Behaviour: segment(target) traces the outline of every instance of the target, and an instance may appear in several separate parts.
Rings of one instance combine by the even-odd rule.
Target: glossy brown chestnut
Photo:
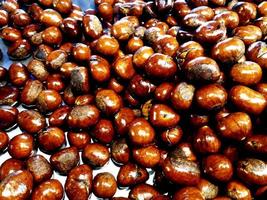
[[[221,142],[220,140],[214,132],[209,126],[204,126],[198,129],[196,134],[194,137],[194,142],[193,144],[196,151],[200,153],[218,153],[221,147]]]
[[[262,185],[266,185],[267,179],[267,175],[266,171],[267,165],[263,160],[261,160],[254,158],[245,158],[247,159],[240,160],[238,161],[237,170],[237,174],[240,179],[250,184]]]
[[[262,77],[262,70],[260,66],[256,63],[251,61],[246,61],[242,63],[238,63],[234,65],[233,66],[230,71],[230,76],[235,83],[236,81],[236,83],[249,86],[250,85],[254,85],[260,82],[260,81]]]
[[[94,127],[91,133],[92,137],[99,142],[103,143],[104,144],[110,144],[114,138],[115,137],[115,133],[112,122],[110,120],[104,119],[100,119],[96,125]]]
[[[71,145],[69,146],[73,146],[79,149],[79,150],[84,149],[87,144],[90,143],[91,139],[90,135],[86,132],[68,132],[67,136],[69,144]]]
[[[239,199],[250,200],[252,199],[252,196],[250,190],[244,185],[240,182],[238,181],[232,180],[234,181],[232,181],[228,183],[226,188],[228,196],[231,198],[235,199]]]
[[[233,174],[233,167],[231,162],[228,158],[223,155],[218,154],[215,154],[211,155],[207,156],[209,157],[204,158],[203,163],[203,171],[213,179],[220,182],[226,182],[230,180]]]
[[[196,91],[195,96],[196,102],[199,107],[203,109],[209,110],[213,110],[221,108],[226,104],[227,100],[227,96],[228,96],[226,91],[221,85],[217,84],[208,84],[210,85],[206,85],[200,88]]]
[[[200,191],[202,195],[205,199],[211,199],[215,198],[218,194],[219,190],[219,187],[217,186],[205,179],[200,179],[199,184],[198,182],[197,187]]]
[[[132,109],[124,107],[125,108],[121,108],[119,112],[115,115],[114,120],[114,125],[117,133],[121,135],[124,135],[128,133],[130,123],[136,118],[134,113]]]
[[[87,14],[83,16],[83,26],[86,36],[90,37],[88,38],[96,39],[100,37],[103,31],[102,25],[100,21],[97,16],[88,14]]]
[[[131,190],[129,194],[129,198],[132,199],[141,199],[146,200],[153,199],[155,197],[160,195],[160,193],[152,186],[148,184],[141,184],[134,186]]]
[[[18,124],[21,129],[26,131],[27,133],[34,134],[38,132],[44,128],[45,128],[46,124],[45,117],[38,112],[34,110],[23,110],[25,111],[21,111],[18,115]]]
[[[258,115],[266,108],[267,102],[263,95],[260,93],[256,91],[245,86],[239,85],[232,87],[230,91],[229,96],[232,102],[236,107],[242,111],[250,113],[256,115]]]
[[[233,63],[237,62],[244,54],[245,52],[245,45],[243,41],[239,39],[234,37],[235,38],[228,38],[220,42],[219,42],[212,48],[211,53],[212,58],[219,61],[223,63]]]
[[[86,45],[82,43],[78,43],[73,47],[72,51],[73,57],[77,62],[89,61],[89,60],[91,56],[91,51],[89,47],[89,46]]]
[[[25,59],[30,56],[31,50],[31,46],[29,42],[25,39],[21,39],[17,40],[12,44],[9,47],[7,52],[10,59],[15,60],[21,60]]]
[[[82,164],[84,165],[80,165],[72,169],[68,174],[65,184],[65,189],[67,197],[71,200],[76,200],[78,195],[80,200],[84,199],[88,199],[92,191],[92,187],[93,183],[92,184],[93,178],[92,170],[88,165]]]
[[[41,155],[33,155],[35,156],[31,156],[26,162],[26,166],[27,170],[29,170],[33,176],[33,180],[37,183],[42,183],[40,182],[46,181],[50,179],[53,173],[53,172],[52,168],[50,164],[46,159],[46,158]]]
[[[198,164],[194,162],[181,157],[177,157],[171,156],[173,157],[167,157],[164,162],[162,168],[163,171],[167,179],[176,184],[191,185],[195,185],[199,182],[200,178],[200,170]]]
[[[245,45],[249,45],[259,40],[261,40],[262,36],[262,32],[260,28],[256,26],[252,25],[247,25],[245,26],[240,26],[236,28],[235,28],[233,32],[234,36],[238,37],[243,41]]]
[[[61,14],[56,11],[52,9],[45,9],[42,13],[40,17],[40,22],[46,26],[49,27],[54,26],[59,27],[62,23],[63,20]]]
[[[12,173],[3,179],[0,183],[0,199],[7,200],[24,199],[28,199],[30,196],[31,192],[33,188],[33,178],[30,172],[26,170],[19,170],[13,173]]]
[[[170,107],[166,105],[162,104],[156,104],[152,106],[150,110],[149,119],[152,125],[156,127],[162,127],[166,128],[176,126],[180,120],[180,116]]]
[[[214,82],[218,80],[220,76],[220,70],[218,65],[215,60],[212,59],[208,57],[198,57],[191,60],[185,65],[184,69],[187,79],[194,81],[210,82]]]
[[[9,141],[9,137],[6,132],[0,131],[0,152],[2,152],[8,147]]]
[[[22,35],[20,31],[18,29],[11,27],[6,27],[2,29],[1,32],[1,37],[4,41],[13,42],[17,41],[18,40],[22,39]]]
[[[148,168],[152,168],[157,166],[159,164],[160,160],[160,153],[159,148],[154,145],[152,145],[150,146],[138,148],[132,150],[133,159],[139,164],[144,167]]]
[[[130,36],[134,33],[134,26],[131,22],[127,20],[122,19],[114,23],[111,29],[111,32],[114,37],[119,40],[128,40]]]
[[[19,87],[25,85],[26,82],[29,78],[29,74],[26,67],[21,63],[12,63],[14,64],[10,65],[8,72],[9,72],[9,78],[12,84]]]
[[[82,153],[82,158],[84,163],[87,164],[88,164],[94,168],[99,168],[104,166],[109,160],[110,159],[109,150],[107,147],[101,144],[97,143],[92,143],[94,144],[87,144],[83,150]]]
[[[119,48],[119,44],[117,40],[113,37],[106,35],[102,35],[97,41],[96,46],[96,50],[100,53],[106,56],[114,56],[117,52],[118,54]]]
[[[53,127],[47,127],[47,128],[39,133],[37,137],[40,148],[42,150],[46,152],[49,152],[57,150],[64,145],[65,141],[65,136],[63,130],[59,129],[61,128]]]
[[[1,181],[6,177],[11,174],[17,171],[22,170],[25,168],[24,162],[23,161],[11,158],[9,158],[1,164],[0,171],[0,179]]]
[[[50,158],[50,162],[53,168],[57,171],[62,174],[66,174],[72,169],[79,163],[79,155],[78,151],[76,147],[68,147],[63,149],[53,154]]]
[[[150,124],[148,121],[143,118],[135,118],[137,119],[133,120],[129,127],[129,133],[128,133],[130,141],[135,145],[144,145],[142,146],[149,144],[153,142],[155,137],[155,133],[154,129]]]
[[[43,42],[49,45],[59,45],[62,41],[63,37],[61,32],[59,28],[54,26],[53,26],[46,28],[42,33],[41,37],[42,37]]]
[[[127,80],[131,79],[134,75],[135,74],[135,70],[133,64],[133,57],[130,53],[130,55],[126,55],[121,57],[118,57],[113,64],[113,69],[116,75],[120,78]]]
[[[63,14],[67,14],[71,12],[72,8],[72,0],[53,0],[53,7],[58,11]]]
[[[100,90],[96,93],[95,100],[97,106],[101,111],[107,115],[111,115],[115,114],[119,111],[122,106],[123,103],[121,97],[116,93],[112,90],[106,89],[102,89],[104,90]]]
[[[54,179],[51,179],[46,181],[41,183],[41,184],[36,187],[35,188],[32,192],[31,196],[31,200],[38,200],[47,199],[60,200],[62,199],[64,195],[64,191],[62,185],[58,180]]]
[[[174,76],[177,71],[177,66],[173,59],[170,56],[159,53],[154,53],[156,54],[151,55],[146,62],[145,66],[145,70],[146,72],[149,77],[158,78],[169,78]]]
[[[17,135],[11,139],[9,144],[8,151],[11,157],[15,159],[25,159],[29,157],[33,152],[34,144],[34,140],[32,136],[26,133],[22,133]]]
[[[68,116],[67,121],[69,126],[73,128],[87,128],[97,123],[99,119],[100,111],[93,105],[84,105],[80,106],[77,106],[73,107]]]
[[[238,2],[233,6],[232,10],[236,12],[239,16],[241,26],[242,25],[247,24],[252,20],[256,18],[257,12],[257,8],[255,4],[254,3],[246,2]]]
[[[261,41],[258,41],[252,44],[248,47],[246,56],[252,61],[256,62],[258,64],[263,68],[267,68],[266,62],[267,56],[266,58],[267,49],[267,45],[266,43]]]
[[[93,184],[93,192],[97,197],[102,198],[109,198],[113,197],[117,190],[117,183],[114,177],[111,173],[107,172],[103,172],[98,174],[94,177]]]
[[[253,135],[247,138],[247,140],[245,142],[245,146],[246,150],[257,153],[261,153],[263,154],[267,152],[267,136],[262,134],[256,134],[254,135]]]
[[[64,125],[66,121],[66,118],[70,110],[71,109],[67,106],[63,106],[57,109],[50,115],[48,121],[49,119],[49,123],[51,126],[55,126],[58,127]]]
[[[8,12],[4,10],[1,9],[0,12],[0,27],[3,27],[7,25],[8,23]]]
[[[117,164],[127,164],[130,159],[130,150],[129,146],[124,138],[120,139],[114,140],[111,146],[111,157],[113,161]]]
[[[18,111],[16,107],[6,106],[8,105],[3,105],[1,106],[0,107],[0,128],[1,130],[11,128],[17,121],[18,115]]]
[[[62,101],[62,99],[60,95],[57,91],[53,90],[44,90],[40,92],[37,98],[36,103],[37,108],[42,112],[47,113],[45,112],[50,112],[55,110],[61,105]]]
[[[36,101],[38,96],[43,89],[43,84],[38,80],[28,80],[25,85],[21,93],[21,97],[20,100],[23,104],[28,105],[32,105]]]
[[[139,48],[135,53],[133,56],[133,62],[135,66],[135,67],[143,69],[145,66],[145,64],[151,55],[153,55],[154,52],[152,48],[147,46],[142,46],[144,47]]]
[[[190,200],[204,200],[204,197],[202,195],[200,190],[196,187],[185,187],[177,191],[174,195],[173,200],[181,200],[185,199]]]

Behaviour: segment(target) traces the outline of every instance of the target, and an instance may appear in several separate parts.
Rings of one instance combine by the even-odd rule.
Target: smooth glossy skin
[[[115,162],[117,164],[127,164],[130,159],[130,152],[129,145],[128,145],[126,140],[124,138],[122,139],[118,139],[114,141],[113,142],[111,146],[111,157],[114,163]]]
[[[155,137],[155,132],[154,128],[150,125],[150,123],[143,118],[138,118],[133,121],[132,122],[129,127],[129,133],[128,133],[130,141],[134,144],[137,145],[146,145],[152,143]]]
[[[197,152],[202,153],[217,153],[220,149],[221,145],[221,141],[220,140],[211,128],[207,126],[202,126],[204,127],[199,128],[194,138],[194,146]]]
[[[229,96],[232,102],[235,106],[242,111],[255,115],[259,115],[266,107],[267,102],[263,95],[260,93],[256,91],[245,86],[239,85],[232,87],[230,91]]]
[[[100,119],[92,131],[92,135],[94,139],[104,144],[110,144],[114,138],[115,137],[115,133],[113,125],[111,121],[106,119]]]
[[[183,131],[178,125],[177,127],[171,128],[168,129],[162,132],[160,137],[161,137],[162,142],[168,145],[169,146],[174,146],[179,143],[183,135]]]
[[[100,115],[99,111],[95,106],[91,105],[84,105],[82,106],[75,106],[70,112],[67,119],[68,125],[74,128],[86,128],[90,126],[95,125],[99,119],[99,115]]]
[[[175,200],[181,200],[185,199],[192,200],[204,200],[204,198],[201,193],[201,192],[198,188],[194,187],[185,187],[181,189],[176,192],[173,198]]]
[[[176,64],[171,57],[160,53],[156,53],[151,56],[148,59],[145,66],[145,70],[147,74],[149,77],[158,78],[169,78],[174,76],[177,71],[177,67]]]
[[[212,59],[207,57],[198,57],[196,58],[191,60],[185,65],[184,69],[187,79],[193,81],[212,82],[214,82],[218,80],[220,75],[220,70],[218,65],[215,60]]]
[[[9,106],[2,105],[4,106],[0,106],[0,129],[6,129],[10,128],[16,123],[18,115],[18,111],[17,108]]]
[[[102,172],[104,173],[100,173],[95,176],[93,182],[93,192],[97,197],[104,198],[109,198],[113,197],[116,192],[117,188],[117,184],[115,179],[113,175],[112,174],[107,172]]]
[[[233,81],[239,84],[250,86],[248,85],[254,85],[260,82],[260,81],[262,77],[262,70],[260,66],[257,63],[249,61],[244,61],[246,62],[234,64],[232,68],[231,67],[230,75]]]
[[[212,52],[212,58],[219,61],[223,63],[234,63],[238,61],[245,53],[245,45],[243,41],[237,38],[229,38],[217,43],[213,48],[211,52]]]
[[[103,31],[102,25],[100,21],[97,16],[88,14],[87,13],[84,17],[83,15],[83,26],[86,34],[89,38],[96,39],[100,37]]]
[[[31,196],[31,200],[49,200],[51,199],[56,200],[60,200],[62,199],[64,195],[64,191],[62,186],[60,182],[58,180],[54,179],[51,179],[44,182],[43,182],[34,189]]]
[[[250,60],[255,62],[259,64],[262,68],[266,68],[267,67],[266,62],[266,55],[267,47],[266,43],[261,41],[258,41],[253,43],[248,47],[247,52],[247,54],[246,54],[249,59],[250,57]]]
[[[222,155],[218,154],[214,154],[209,156],[204,159],[203,164],[204,173],[205,173],[213,179],[220,182],[225,182],[230,180],[233,174],[233,167],[231,161],[226,157]]]
[[[121,97],[112,90],[106,89],[105,89],[98,91],[96,94],[95,101],[97,106],[101,111],[107,115],[112,115],[117,113],[122,106],[122,101]]]
[[[227,100],[227,93],[225,89],[220,85],[218,84],[210,84],[200,88],[196,91],[195,96],[196,102],[199,107],[203,109],[210,110],[215,110],[221,108],[226,104]]]
[[[8,152],[12,158],[17,159],[25,159],[29,157],[33,152],[34,144],[34,138],[30,135],[26,133],[21,133],[12,138],[10,141],[8,149]]]
[[[262,134],[257,134],[250,136],[245,142],[245,146],[246,150],[257,153],[261,153],[263,154],[267,152],[267,136]]]
[[[97,41],[96,45],[96,49],[99,53],[104,55],[107,56],[114,56],[119,50],[119,44],[117,40],[113,37],[106,35],[102,35]]]
[[[164,127],[166,128],[176,126],[180,120],[180,116],[170,107],[166,105],[162,104],[156,104],[152,106],[149,112],[149,119],[152,125],[156,127]]]
[[[240,179],[250,184],[262,185],[266,185],[267,179],[266,169],[267,165],[263,160],[261,160],[254,158],[247,158],[242,160],[241,159],[238,163],[237,168],[237,174]]]
[[[0,184],[0,198],[4,200],[16,200],[25,199],[29,198],[33,187],[33,178],[30,172],[26,170],[19,170],[9,175],[2,180]]]
[[[91,139],[90,135],[86,132],[68,132],[67,135],[68,142],[70,143],[70,146],[73,146],[79,149],[80,150],[84,149],[87,144],[90,143]]]
[[[190,161],[180,157],[169,157],[171,158],[166,158],[163,164],[162,169],[166,177],[171,181],[176,184],[190,185],[194,185],[198,183],[200,178],[200,170],[198,164],[192,161]]]
[[[47,128],[39,133],[37,138],[40,146],[40,149],[44,151],[51,152],[57,150],[65,144],[65,136],[63,130],[59,129],[61,128],[53,127],[47,127]]]
[[[252,25],[247,25],[245,26],[240,26],[234,29],[234,35],[238,37],[243,41],[245,45],[249,45],[259,40],[261,40],[262,36],[262,32],[260,28],[256,26]]]
[[[25,66],[26,65],[24,65],[20,63],[15,63],[10,66],[8,71],[9,73],[9,77],[12,84],[16,86],[24,86],[26,82],[29,78],[29,74]]]
[[[53,154],[50,158],[50,162],[54,169],[60,173],[61,174],[66,174],[72,169],[78,165],[80,158],[79,160],[79,155],[78,151],[76,147],[68,147],[63,149]]]
[[[113,68],[115,72],[118,77],[123,79],[126,80],[130,80],[133,76],[135,74],[135,70],[133,64],[132,57],[134,56],[130,55],[125,55],[127,56],[124,56],[117,58],[113,64]]]
[[[152,168],[158,165],[160,161],[160,152],[157,146],[151,145],[153,146],[141,147],[143,148],[134,149],[132,153],[135,161],[142,166],[146,167],[147,168]]]
[[[91,167],[88,165],[83,164],[76,167],[71,170],[68,175],[65,184],[65,189],[67,197],[71,200],[79,200],[88,199],[92,191],[93,180],[93,176]]]
[[[105,146],[101,144],[97,143],[93,143],[91,144],[87,144],[83,150],[82,153],[82,158],[84,162],[84,163],[88,164],[94,168],[99,168],[104,166],[108,162],[110,158],[109,149]]]
[[[25,168],[25,163],[23,161],[11,158],[8,159],[2,163],[1,167],[0,168],[0,179],[1,181],[6,177],[14,172],[21,170]]]
[[[129,194],[129,198],[132,199],[142,199],[147,200],[152,199],[157,196],[159,195],[159,193],[153,186],[146,184],[139,184],[132,188]]]
[[[151,55],[153,55],[154,52],[152,48],[147,46],[145,46],[141,47],[141,48],[137,50],[133,56],[133,62],[135,66],[135,67],[140,68],[142,68],[142,70],[145,66],[145,64],[148,59]]]
[[[0,131],[0,152],[3,152],[7,147],[9,143],[9,137],[6,132]]]
[[[232,181],[227,184],[227,193],[229,197],[238,199],[251,200],[252,198],[250,190],[243,184],[241,182],[237,181]]]

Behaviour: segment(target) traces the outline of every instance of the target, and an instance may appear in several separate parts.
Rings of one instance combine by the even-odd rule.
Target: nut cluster
[[[0,36],[8,47],[7,55],[14,61],[10,66],[0,67],[0,153],[7,151],[10,157],[0,165],[0,200],[62,200],[65,196],[70,200],[88,200],[92,193],[99,198],[117,200],[227,200],[236,199],[240,200],[267,199],[267,80],[266,76],[267,64],[267,1],[257,0],[238,1],[234,0],[159,0],[152,1],[132,0],[95,0],[96,9],[84,11],[70,0],[2,0],[0,7]],[[111,159],[120,168],[116,177],[109,172],[101,172],[94,176],[92,171],[104,167]],[[129,188],[129,197],[115,197],[115,193],[121,188]],[[64,185],[52,177],[55,172],[67,177]],[[22,131],[12,138],[9,137],[9,131],[17,127]],[[147,183],[152,171],[154,175],[153,185]],[[38,153],[38,149],[48,155],[49,159]],[[21,61],[29,58],[26,65]],[[21,104],[25,109],[18,109]]]

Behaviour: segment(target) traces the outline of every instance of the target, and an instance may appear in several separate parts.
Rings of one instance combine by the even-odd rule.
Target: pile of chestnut
[[[2,0],[0,4],[0,36],[8,49],[7,54],[13,62],[10,66],[0,66],[0,153],[8,152],[10,158],[0,163],[0,200],[63,200],[86,200],[92,198],[92,193],[99,198],[117,200],[233,200],[267,199],[267,5],[267,1],[257,0],[157,0],[153,1],[131,0],[95,0],[96,8],[84,11],[70,0]],[[93,176],[93,170],[98,170],[109,162],[114,162],[120,170],[115,176],[107,171]],[[129,197],[118,197],[116,192],[123,188],[129,188]],[[56,173],[67,177],[64,185],[52,176]],[[10,138],[9,131],[19,128],[15,136]],[[153,184],[147,182],[153,175]],[[40,151],[46,154],[48,158],[39,153]]]

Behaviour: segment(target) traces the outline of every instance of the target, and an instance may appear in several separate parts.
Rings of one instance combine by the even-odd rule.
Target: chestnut
[[[67,197],[71,200],[77,199],[77,196],[78,194],[81,199],[88,199],[92,191],[93,180],[93,176],[91,167],[85,164],[77,166],[71,170],[68,174],[65,184],[65,190]]]
[[[232,10],[236,12],[239,16],[240,22],[241,25],[248,24],[250,21],[255,19],[257,14],[257,8],[255,4],[248,2],[238,2],[233,6]]]
[[[0,106],[0,129],[8,129],[15,125],[16,121],[17,123],[18,113],[18,109],[15,107],[5,105],[1,105],[3,106]]]
[[[27,105],[31,105],[35,103],[37,99],[38,96],[43,89],[43,84],[38,80],[28,80],[25,84],[23,90],[21,91],[21,95],[20,100],[23,104]]]
[[[9,137],[6,132],[0,131],[0,152],[2,152],[8,147],[9,141]]]
[[[236,65],[233,65],[230,71],[230,76],[235,83],[236,81],[236,83],[249,86],[250,85],[254,85],[260,82],[260,81],[262,77],[262,70],[260,66],[256,63],[251,61],[245,61],[245,62],[234,64]]]
[[[21,31],[18,30],[18,29],[11,27],[4,27],[1,31],[1,37],[4,41],[11,42],[12,42],[12,43],[22,39],[22,36]]]
[[[91,144],[87,144],[83,150],[82,153],[82,158],[84,163],[87,164],[88,164],[94,168],[98,168],[102,167],[109,161],[110,157],[109,153],[109,149],[105,146],[101,144],[97,143],[93,143]]]
[[[68,132],[67,135],[68,141],[71,147],[72,146],[73,146],[79,149],[79,150],[84,149],[87,144],[90,143],[91,139],[90,135],[88,133],[84,132]]]
[[[102,89],[104,90],[99,90],[96,94],[95,101],[97,106],[101,111],[107,115],[110,115],[115,114],[119,111],[122,106],[122,100],[120,96],[112,90],[106,89]]]
[[[33,152],[34,144],[34,140],[32,136],[26,133],[22,133],[17,135],[11,139],[8,148],[8,152],[12,158],[17,159],[27,159]]]
[[[210,110],[215,110],[221,108],[226,104],[227,100],[227,93],[226,91],[221,85],[217,84],[210,84],[202,87],[195,91],[195,99],[198,106],[203,109]]]
[[[125,55],[127,56],[118,57],[113,64],[113,69],[115,73],[118,77],[122,79],[127,80],[131,79],[134,75],[135,74],[135,70],[133,64],[133,56],[131,55]]]
[[[174,195],[173,200],[181,200],[186,199],[191,200],[195,199],[196,200],[203,200],[205,199],[202,195],[200,190],[198,188],[194,187],[185,187],[177,191]]]
[[[21,60],[25,59],[29,57],[31,52],[31,47],[29,42],[25,39],[18,39],[8,48],[8,52],[7,52],[10,59],[15,60]]]
[[[127,164],[130,159],[130,151],[129,146],[124,138],[120,139],[114,140],[111,146],[111,157],[114,163],[115,162],[117,164]]]
[[[34,134],[38,132],[44,128],[45,128],[46,124],[46,121],[44,116],[37,111],[33,110],[22,110],[18,115],[17,121],[19,126],[21,129],[26,131],[27,133]]]
[[[31,192],[33,188],[33,178],[30,172],[26,170],[19,170],[12,173],[3,179],[0,184],[0,199],[28,199],[30,196]]]
[[[1,181],[9,175],[17,171],[25,169],[25,165],[24,161],[19,160],[11,158],[9,158],[1,164],[0,171],[0,179]]]
[[[96,140],[102,143],[107,144],[111,143],[114,138],[115,134],[115,133],[112,122],[110,120],[104,119],[100,119],[96,125],[94,127],[91,134],[95,140]]]
[[[200,56],[202,57],[197,57],[191,60],[187,63],[185,64],[184,68],[185,74],[187,79],[194,81],[210,82],[214,82],[218,80],[220,76],[220,70],[218,65],[215,60],[212,59],[208,57],[204,57]]]
[[[31,200],[40,200],[44,198],[47,198],[56,200],[60,200],[62,199],[64,195],[64,191],[62,185],[58,180],[54,179],[51,179],[43,182],[35,188],[34,189],[32,192],[31,196]]]
[[[51,177],[53,173],[53,172],[52,168],[50,164],[46,159],[46,158],[41,155],[36,155],[29,157],[29,158],[26,162],[26,168],[31,172],[33,176],[33,180],[38,183],[49,180]]]
[[[267,165],[263,160],[261,160],[254,158],[246,158],[242,160],[240,160],[238,161],[237,168],[237,174],[240,179],[250,184],[261,185],[266,185],[267,179],[266,169]]]
[[[222,118],[218,121],[217,128],[222,136],[226,138],[233,139],[239,141],[243,140],[247,137],[252,133],[252,123],[249,115],[243,112],[234,112],[236,113],[231,113],[228,115]]]
[[[247,199],[252,199],[252,196],[250,191],[245,185],[238,181],[232,180],[234,181],[229,182],[226,187],[227,193],[230,198],[238,198],[236,199],[240,198]]]
[[[154,128],[150,125],[150,123],[143,118],[135,118],[137,119],[133,120],[129,127],[129,138],[131,142],[135,145],[146,145],[152,143],[155,137],[155,132]]]
[[[67,14],[71,12],[72,10],[72,0],[53,0],[53,7],[58,11],[63,14]]]
[[[81,29],[79,25],[77,20],[73,18],[69,17],[68,17],[64,19],[63,20],[60,26],[60,27],[63,33],[67,35],[69,38],[74,40],[79,38],[81,35]]]
[[[177,71],[177,66],[176,64],[170,56],[159,53],[155,53],[149,57],[145,65],[145,70],[147,74],[149,77],[158,78],[163,78],[165,79],[173,77]]]
[[[114,56],[117,52],[118,54],[119,48],[119,44],[117,40],[113,37],[107,35],[103,35],[97,40],[96,47],[97,52],[98,52],[106,56]]]
[[[139,48],[135,53],[133,56],[133,62],[135,66],[135,67],[143,69],[144,68],[146,63],[150,56],[151,56],[155,53],[154,52],[152,48],[147,46],[142,46],[144,47]]]
[[[92,55],[89,62],[89,65],[92,78],[98,82],[104,82],[109,80],[111,75],[111,68],[109,62],[104,58],[100,56],[96,55]]]
[[[48,44],[49,45],[59,45],[62,41],[63,37],[61,32],[59,28],[55,26],[52,26],[47,28],[42,32],[41,33],[41,37],[44,43]]]
[[[70,85],[73,92],[79,94],[84,94],[89,92],[90,86],[89,80],[89,76],[87,68],[83,67],[76,67],[71,71],[70,80]]]
[[[262,32],[260,28],[256,26],[252,25],[247,25],[245,26],[240,26],[234,29],[233,33],[234,35],[235,36],[239,38],[243,41],[245,45],[249,45],[259,40],[261,40],[262,36]]]
[[[83,26],[86,36],[88,36],[90,38],[95,39],[99,38],[102,34],[103,31],[102,24],[98,18],[98,17],[94,15],[87,14],[83,16],[83,18],[82,23],[83,21]]]
[[[90,48],[86,45],[82,43],[75,43],[77,44],[73,47],[72,51],[73,57],[77,62],[89,61],[89,60],[91,56],[91,52]]]
[[[250,60],[255,62],[261,66],[262,68],[266,68],[267,67],[266,62],[266,56],[265,58],[266,48],[267,46],[265,42],[259,41],[253,43],[248,47],[247,52],[247,56]]]
[[[180,117],[173,109],[166,105],[162,104],[156,104],[152,106],[149,112],[149,119],[152,125],[156,127],[162,127],[166,128],[174,126],[176,126],[180,120]]]
[[[43,10],[43,11],[40,16],[40,22],[46,26],[49,27],[54,26],[59,27],[62,23],[63,20],[61,14],[56,11],[52,9],[47,9]]]
[[[228,38],[219,42],[216,44],[214,46],[211,51],[211,55],[214,59],[219,61],[223,63],[235,63],[244,55],[245,51],[245,46],[244,42],[240,39],[234,37],[232,38]]]
[[[232,87],[229,93],[229,96],[232,102],[235,106],[242,111],[244,111],[255,115],[259,115],[266,107],[267,102],[263,95],[260,93],[256,91],[245,86],[239,85]]]
[[[148,184],[143,184],[145,183],[134,186],[131,190],[129,194],[129,198],[132,199],[142,199],[147,200],[155,198],[153,197],[159,196],[160,193],[152,186]]]
[[[93,180],[93,192],[97,197],[102,198],[109,198],[113,197],[117,190],[117,183],[114,177],[111,173],[107,172],[103,172],[96,175]]]
[[[59,151],[50,156],[50,162],[53,168],[59,172],[61,174],[66,174],[72,169],[79,163],[79,155],[78,151],[76,147],[69,147],[62,149]]]

